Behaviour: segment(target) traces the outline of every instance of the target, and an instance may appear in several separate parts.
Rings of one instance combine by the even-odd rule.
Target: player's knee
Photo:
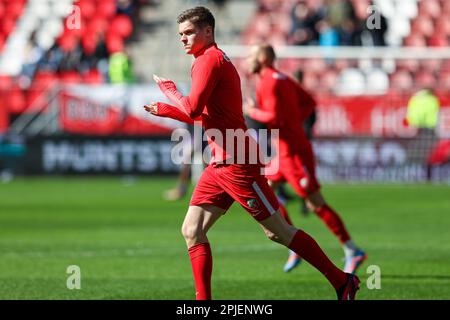
[[[280,241],[279,237],[274,233],[270,231],[266,230],[265,229],[265,233],[268,239],[274,242],[275,242],[279,243]]]
[[[181,230],[182,235],[186,241],[190,242],[198,240],[202,235],[202,231],[197,227],[199,226],[188,224],[190,223],[184,223],[181,229]]]
[[[194,238],[195,238],[196,233],[195,232],[195,228],[193,228],[187,224],[185,222],[182,226],[181,231],[182,236],[187,240],[191,240]]]

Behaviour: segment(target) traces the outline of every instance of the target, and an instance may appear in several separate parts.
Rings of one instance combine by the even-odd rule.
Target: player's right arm
[[[195,124],[195,122],[201,121],[201,117],[194,119],[191,118],[186,114],[177,108],[168,104],[160,102],[156,102],[149,105],[144,106],[144,109],[148,112],[156,116],[171,118],[188,124]]]
[[[192,86],[190,92],[187,96],[183,96],[178,90],[173,81],[164,79],[154,76],[155,80],[159,86],[161,90],[172,103],[183,112],[193,119],[199,117],[202,113],[217,83],[220,76],[220,64],[217,57],[205,55],[198,58],[194,64],[192,70]]]
[[[247,100],[247,102],[244,106],[244,112],[251,118],[262,123],[266,124],[270,123],[275,122],[277,118],[277,114],[278,110],[281,110],[279,104],[279,100],[277,94],[276,86],[276,82],[271,83],[263,83],[261,88],[257,93],[257,101],[260,107],[257,107],[253,101]]]

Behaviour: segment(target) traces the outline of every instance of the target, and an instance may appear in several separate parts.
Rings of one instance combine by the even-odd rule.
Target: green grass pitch
[[[8,184],[0,184],[0,299],[194,299],[194,293],[189,260],[180,230],[189,199],[172,204],[161,200],[162,191],[172,186],[175,180],[167,178],[137,178],[132,184],[119,178],[20,178]],[[323,192],[331,205],[342,215],[355,241],[367,251],[369,257],[358,273],[362,281],[359,299],[450,299],[450,187],[427,185],[358,185],[340,184],[324,186]],[[335,294],[322,275],[305,262],[288,275],[281,270],[288,254],[286,249],[266,239],[261,229],[245,211],[236,205],[214,226],[209,235],[214,257],[213,282],[213,298],[218,299],[335,299]],[[337,241],[316,216],[302,217],[299,212],[299,202],[292,202],[288,208],[295,223],[313,236],[335,263],[342,267],[343,252]],[[65,284],[69,275],[65,272],[70,264],[81,267],[81,290],[69,290]],[[381,268],[381,289],[367,289],[366,281],[370,275],[365,270],[371,264]]]

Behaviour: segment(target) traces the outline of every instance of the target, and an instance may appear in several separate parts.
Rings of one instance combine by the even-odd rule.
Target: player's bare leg
[[[164,199],[170,201],[177,201],[181,199],[186,195],[188,188],[190,180],[191,164],[191,158],[194,152],[194,149],[189,140],[184,146],[185,150],[185,155],[178,179],[177,185],[173,188],[165,191],[163,195]]]
[[[189,184],[189,182],[191,166],[190,164],[183,164],[180,173],[177,185],[173,188],[165,191],[163,196],[165,200],[172,201],[177,201],[181,199],[186,195]]]
[[[295,252],[291,250],[289,250],[289,255],[287,260],[283,268],[284,272],[289,272],[291,271],[298,266],[301,262],[301,257]],[[280,211],[282,215],[288,223],[288,224],[292,225],[292,223],[287,211],[284,206],[285,204],[281,202],[279,198],[278,199],[280,203]],[[282,183],[270,180],[268,180],[269,185],[272,189],[275,192]]]
[[[319,190],[313,193],[312,193],[306,197],[307,203],[311,210],[315,212],[318,216],[336,236],[342,244],[345,255],[345,264],[344,271],[348,273],[354,274],[360,265],[364,262],[367,257],[364,251],[359,248],[352,240],[342,220],[339,216],[326,202],[320,191]]]
[[[212,298],[211,291],[212,257],[210,246],[207,236],[207,232],[218,219],[224,214],[226,210],[207,204],[206,205],[196,206],[190,206],[182,226],[182,234],[186,242],[188,249],[192,267],[196,290],[196,300],[209,300]]]
[[[356,292],[359,288],[359,279],[355,276],[344,272],[335,266],[325,254],[314,239],[304,232],[287,223],[278,209],[278,211],[270,217],[260,222],[263,229],[269,239],[276,242],[284,245],[294,251],[321,272],[325,276],[335,289],[339,299],[349,300],[354,299]]]

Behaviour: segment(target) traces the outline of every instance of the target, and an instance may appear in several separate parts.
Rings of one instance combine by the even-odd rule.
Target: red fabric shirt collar
[[[277,70],[273,67],[265,67],[262,71],[260,75],[261,78],[263,78],[267,76],[277,72]]]
[[[194,57],[196,58],[204,54],[208,51],[212,49],[213,47],[217,49],[218,48],[216,43],[214,42],[209,45],[205,47],[195,54]]]

